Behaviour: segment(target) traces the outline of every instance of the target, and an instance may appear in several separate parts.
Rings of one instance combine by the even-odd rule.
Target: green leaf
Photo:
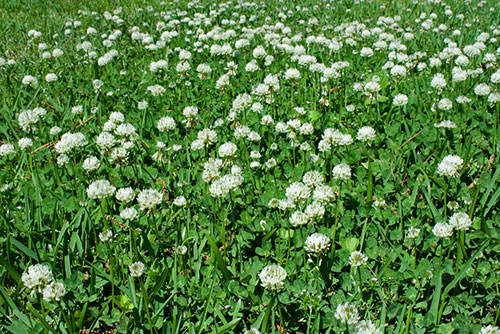
[[[0,255],[0,264],[4,266],[6,268],[9,273],[9,274],[16,283],[19,283],[20,277],[21,279],[21,274],[9,263],[2,257]]]
[[[40,262],[38,255],[35,252],[24,245],[16,239],[12,237],[10,237],[9,241],[10,239],[11,244],[17,248],[26,255],[30,257],[35,260],[35,261]]]
[[[311,109],[308,114],[310,122],[313,123],[314,123],[318,120],[323,117],[323,115],[320,111]]]
[[[214,254],[216,263],[218,268],[220,269],[225,279],[226,280],[230,280],[232,276],[232,274],[229,270],[227,265],[222,256],[215,242],[211,237],[207,231],[205,233],[208,243],[210,246]]]
[[[220,327],[215,332],[215,330],[210,333],[214,334],[222,334],[227,332],[235,328],[237,324],[241,321],[241,318],[237,318]]]
[[[343,249],[347,250],[350,253],[354,252],[358,246],[359,244],[359,240],[356,238],[344,238],[340,243]]]

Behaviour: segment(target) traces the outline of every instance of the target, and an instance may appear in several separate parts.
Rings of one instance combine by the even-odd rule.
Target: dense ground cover
[[[500,272],[499,213],[500,5],[495,1],[458,1],[212,2],[56,2],[51,6],[35,0],[25,3],[13,0],[1,4],[0,47],[0,243],[0,333],[325,333],[500,333]]]

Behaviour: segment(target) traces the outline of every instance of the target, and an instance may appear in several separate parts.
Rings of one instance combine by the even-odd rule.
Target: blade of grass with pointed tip
[[[436,220],[440,220],[441,219],[441,215],[440,215],[438,210],[437,209],[434,205],[427,191],[423,186],[421,189],[424,196],[431,211],[431,212]]]
[[[214,253],[215,259],[217,266],[221,271],[225,279],[226,280],[227,280],[231,279],[232,275],[228,268],[226,263],[223,258],[215,242],[208,233],[207,231],[205,234],[208,242]]]
[[[430,313],[433,315],[434,319],[434,324],[438,324],[438,320],[439,304],[441,299],[442,279],[441,272],[439,272],[437,277],[436,278],[436,282],[432,300],[431,304]]]
[[[17,248],[26,255],[30,257],[35,260],[35,261],[40,262],[38,255],[35,252],[24,245],[16,239],[12,237],[10,237],[10,240],[11,244]]]
[[[220,327],[219,327],[217,331],[213,331],[210,333],[215,334],[223,334],[233,329],[234,329],[241,319],[242,318],[237,318],[235,319]]]
[[[484,208],[489,195],[493,189],[495,185],[496,181],[500,174],[500,165],[496,170],[494,174],[490,180],[490,182],[489,182],[486,190],[481,198],[480,203],[482,208]]]
[[[6,261],[1,257],[0,258],[0,264],[6,268],[9,274],[16,283],[19,283],[20,277],[21,279],[21,274],[16,270],[15,269],[11,264]]]
[[[268,332],[269,324],[269,320],[271,316],[272,312],[272,310],[276,297],[277,296],[273,297],[267,306],[262,320],[261,327],[261,331],[262,333],[266,333]]]
[[[471,267],[474,261],[479,254],[481,254],[484,249],[489,243],[489,239],[484,241],[482,245],[470,258],[466,263],[462,266],[460,271],[451,282],[447,285],[442,294],[441,305],[439,311],[439,317],[441,316],[443,311],[446,304],[446,298],[450,290],[454,288],[457,283],[464,278],[467,272]]]

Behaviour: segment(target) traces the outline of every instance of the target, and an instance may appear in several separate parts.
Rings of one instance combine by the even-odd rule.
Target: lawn
[[[11,0],[0,2],[0,270],[0,333],[242,333],[246,334],[291,333],[445,333],[500,334],[500,157],[500,4],[496,1],[300,1],[119,1]]]

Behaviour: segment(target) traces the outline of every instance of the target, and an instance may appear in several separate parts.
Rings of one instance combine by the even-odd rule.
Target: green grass
[[[500,67],[500,7],[495,1],[465,3],[457,0],[440,3],[400,1],[266,2],[253,6],[213,2],[105,1],[1,1],[0,2],[0,58],[16,64],[0,63],[0,333],[76,333],[113,330],[117,333],[246,333],[253,327],[261,333],[364,333],[359,326],[371,324],[371,333],[477,333],[500,324],[500,215],[499,101],[493,101],[500,87],[496,77]],[[467,54],[480,35],[485,47],[461,65],[455,54],[446,58],[446,52]],[[453,70],[459,66],[470,73],[465,81],[453,82]],[[407,75],[397,78],[389,61],[405,66]],[[448,81],[442,91],[432,86],[438,72]],[[302,54],[310,55],[333,72],[308,63]],[[485,96],[476,93],[479,84],[487,84],[492,94]],[[276,269],[276,280],[265,278],[266,267]],[[445,129],[434,126],[447,119],[457,126]],[[104,17],[104,11],[116,12],[122,22]],[[301,78],[287,79],[287,69],[296,69]],[[211,73],[197,73],[200,64],[209,64]],[[253,51],[260,45],[269,57],[260,57]],[[362,48],[371,47],[373,56],[360,56]],[[343,307],[352,311],[350,323],[346,324]],[[190,106],[198,108],[195,116],[186,116]],[[41,33],[40,37],[27,36],[33,28]],[[34,75],[38,84],[22,83]],[[396,106],[400,93],[408,102]],[[164,88],[164,93],[154,94],[156,84]],[[90,169],[92,156],[100,165]],[[457,161],[455,165],[442,166],[449,159]],[[61,49],[63,54],[55,58],[54,49]],[[370,86],[379,90],[372,98]],[[457,103],[463,95],[471,101]],[[227,42],[233,50],[224,54]],[[260,69],[252,72],[249,62]],[[399,49],[399,61],[392,49]]]

